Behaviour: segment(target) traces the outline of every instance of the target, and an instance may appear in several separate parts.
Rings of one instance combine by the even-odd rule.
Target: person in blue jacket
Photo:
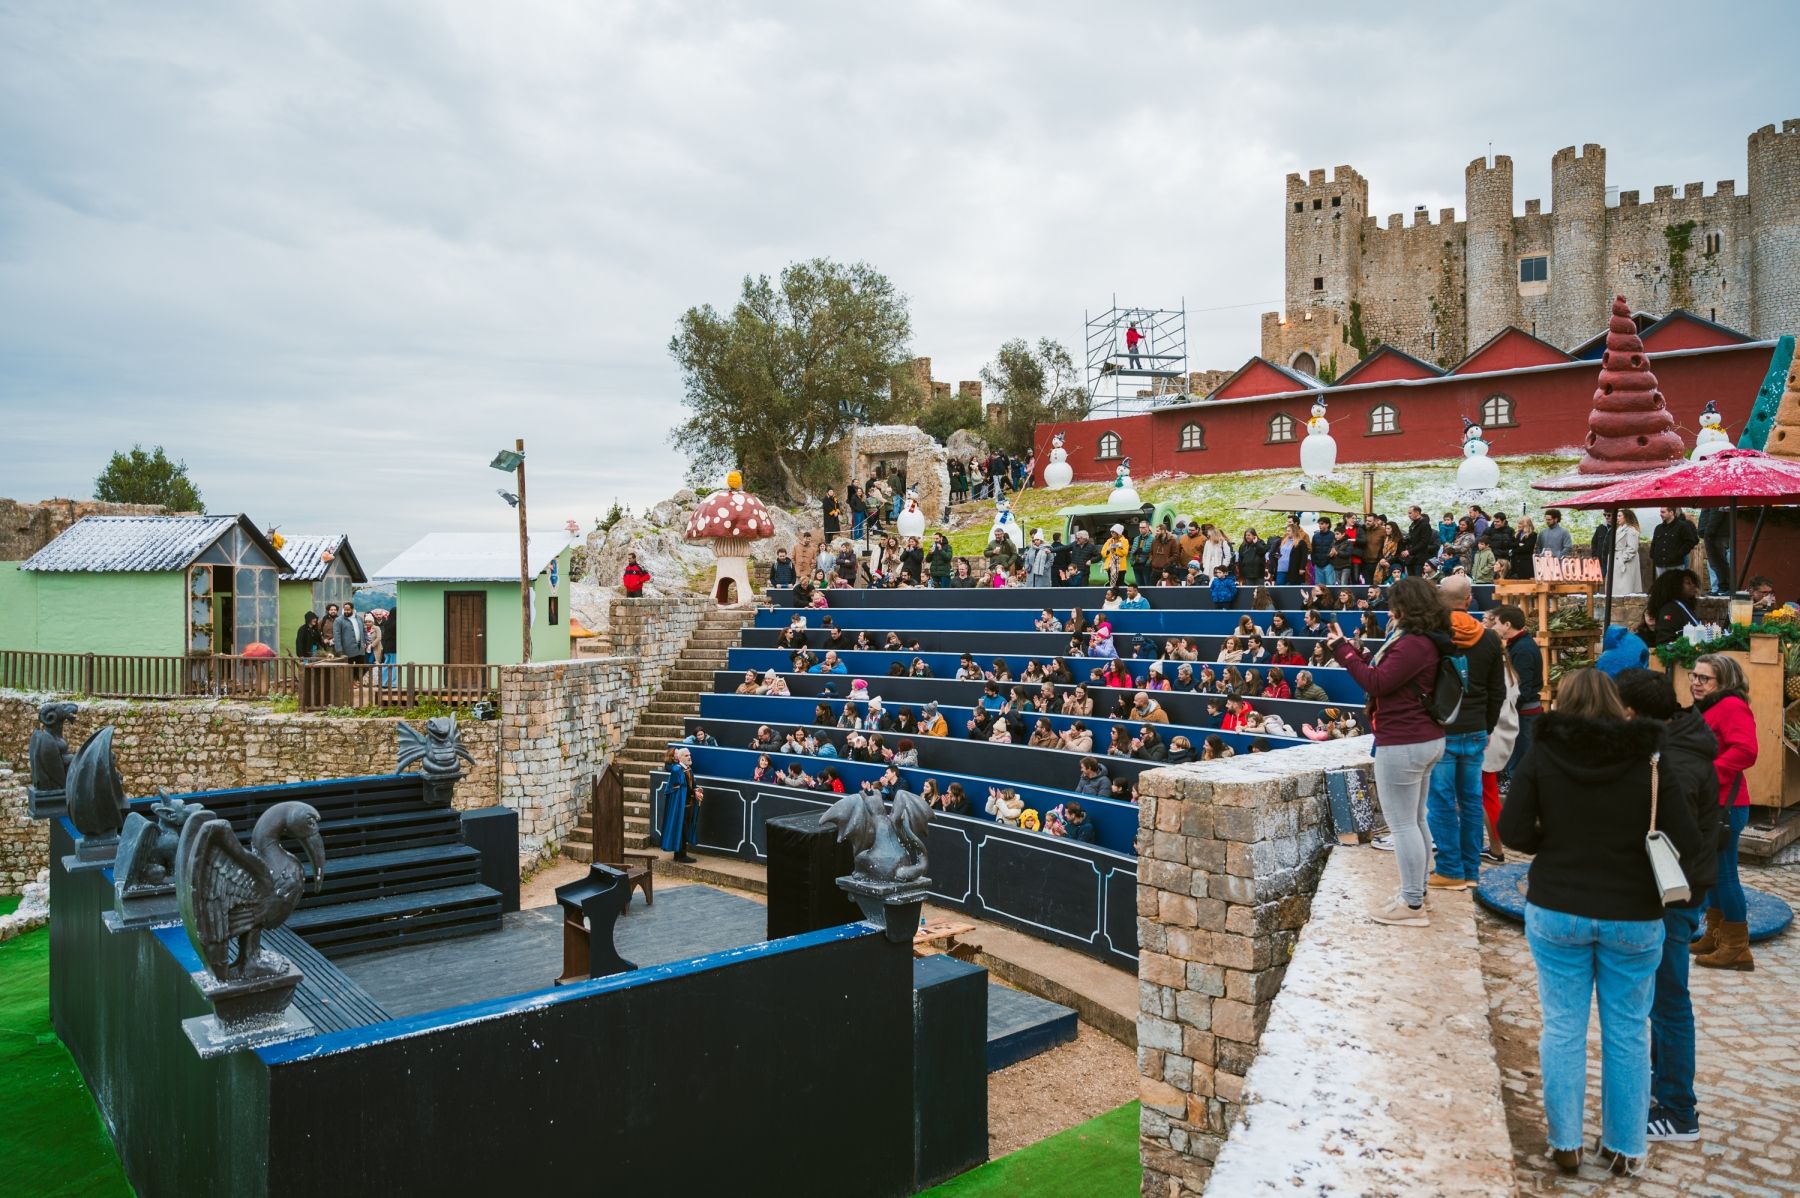
[[[685,748],[672,748],[666,751],[664,764],[667,771],[662,835],[660,845],[663,850],[672,853],[674,862],[691,863],[695,860],[686,851],[696,843],[698,809],[703,793],[693,778],[693,765],[690,751]]]
[[[1209,587],[1212,600],[1217,608],[1231,608],[1238,591],[1238,582],[1231,577],[1227,566],[1221,565],[1214,568],[1212,580]]]
[[[1607,626],[1603,639],[1603,651],[1595,662],[1595,668],[1610,677],[1616,677],[1622,671],[1628,669],[1647,669],[1649,665],[1649,650],[1645,642],[1625,626],[1616,624]]]

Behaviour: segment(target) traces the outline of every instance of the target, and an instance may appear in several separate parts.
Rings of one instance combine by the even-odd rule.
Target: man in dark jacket
[[[1328,587],[1336,586],[1335,570],[1331,563],[1331,555],[1335,540],[1330,519],[1321,515],[1316,531],[1311,534],[1311,550],[1310,555],[1318,585]]]
[[[1467,575],[1453,575],[1440,582],[1437,595],[1451,616],[1452,649],[1446,656],[1463,676],[1463,699],[1456,718],[1445,726],[1445,750],[1432,772],[1427,805],[1427,821],[1436,850],[1436,865],[1426,884],[1437,889],[1471,889],[1479,881],[1480,859],[1486,827],[1482,801],[1482,763],[1489,736],[1497,724],[1505,696],[1504,649],[1497,636],[1468,613],[1473,587]]]
[[[1516,532],[1509,524],[1505,512],[1495,513],[1486,533],[1489,544],[1497,561],[1509,560],[1516,543]]]
[[[1068,576],[1072,559],[1072,547],[1064,541],[1061,533],[1053,533],[1051,546],[1052,560],[1052,586],[1070,585]]]
[[[1714,766],[1718,743],[1697,709],[1679,707],[1669,674],[1629,668],[1616,676],[1617,687],[1628,714],[1640,720],[1667,725],[1659,766],[1659,802],[1681,802],[1692,808],[1699,833],[1698,851],[1680,861],[1691,892],[1687,903],[1664,906],[1665,943],[1656,976],[1651,1018],[1652,1079],[1648,1139],[1691,1142],[1700,1136],[1694,1087],[1695,1027],[1689,988],[1689,946],[1695,936],[1708,890],[1717,880],[1717,855],[1721,825],[1717,775]]]
[[[1436,533],[1420,507],[1414,505],[1409,510],[1410,522],[1399,557],[1399,562],[1406,573],[1415,576],[1422,575],[1425,564],[1436,556],[1438,545]]]
[[[1100,558],[1100,551],[1086,529],[1078,529],[1075,534],[1075,539],[1070,548],[1068,585],[1087,586],[1091,567]]]
[[[1140,519],[1137,533],[1132,542],[1130,552],[1130,562],[1132,569],[1132,579],[1139,587],[1148,587],[1154,585],[1155,580],[1152,574],[1150,565],[1153,539],[1150,522]]]
[[[319,630],[319,618],[316,612],[309,611],[305,613],[303,623],[296,635],[295,654],[302,659],[310,658],[322,649],[322,640]]]
[[[777,549],[776,562],[770,567],[769,583],[770,587],[792,587],[797,577],[794,565],[790,558],[786,549]]]
[[[1730,520],[1725,508],[1707,508],[1699,516],[1698,531],[1704,546],[1710,577],[1710,593],[1728,593],[1733,589],[1727,582],[1731,572],[1729,560]]]
[[[900,555],[900,580],[910,585],[920,585],[924,578],[924,554],[917,537],[909,537],[906,544]]]
[[[1241,578],[1244,585],[1253,587],[1262,584],[1266,576],[1267,544],[1259,538],[1254,528],[1247,528],[1238,551],[1238,561]]]
[[[1513,604],[1503,604],[1490,610],[1486,615],[1489,625],[1503,643],[1513,667],[1518,687],[1517,710],[1519,729],[1512,753],[1502,773],[1509,779],[1531,743],[1534,724],[1543,711],[1540,695],[1544,686],[1543,661],[1539,647],[1527,628],[1528,620],[1522,608]]]
[[[1699,534],[1694,525],[1678,508],[1660,508],[1660,522],[1652,533],[1651,558],[1657,577],[1671,570],[1686,568],[1688,556],[1700,541]]]

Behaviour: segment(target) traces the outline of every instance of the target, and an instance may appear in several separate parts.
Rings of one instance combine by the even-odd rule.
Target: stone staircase
[[[651,821],[649,771],[660,766],[668,741],[684,736],[683,719],[697,714],[700,695],[711,690],[715,671],[726,669],[728,649],[738,643],[742,630],[754,622],[754,609],[741,607],[707,612],[679,657],[669,667],[658,690],[638,716],[631,735],[617,755],[626,785],[624,820],[626,849],[649,846]],[[591,813],[583,811],[577,825],[563,844],[563,854],[583,864],[592,860]]]

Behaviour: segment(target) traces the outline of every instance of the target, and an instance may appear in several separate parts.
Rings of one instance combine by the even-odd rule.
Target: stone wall
[[[640,713],[713,605],[708,597],[682,594],[615,601],[610,613],[613,656],[501,667],[501,719],[461,724],[462,739],[477,762],[456,789],[456,806],[465,809],[504,804],[520,812],[520,860],[527,865],[552,852],[577,824],[587,800],[588,782],[627,740]],[[146,701],[85,701],[73,730],[78,741],[106,723],[114,726],[117,758],[131,796],[149,795],[160,786],[178,792],[390,773],[394,769],[397,718],[344,718],[276,713],[262,705],[204,700]],[[0,690],[0,763],[15,762],[19,776],[0,766],[0,892],[15,891],[47,864],[48,828],[25,817],[25,750],[42,696]]]
[[[1295,747],[1277,753],[1147,772],[1140,780],[1139,883],[1140,1000],[1138,1055],[1141,1078],[1143,1194],[1175,1198],[1202,1193],[1243,1098],[1243,1085],[1309,906],[1331,839],[1325,771],[1338,768],[1372,769],[1368,738]]]
[[[500,679],[501,701],[499,779],[500,800],[520,813],[520,849],[522,860],[549,856],[575,826],[589,801],[590,781],[622,745],[642,705],[638,695],[639,662],[617,656],[503,667]]]
[[[929,525],[935,525],[942,519],[949,492],[948,456],[946,449],[928,434],[910,424],[855,427],[846,439],[826,451],[835,455],[844,463],[847,476],[862,483],[874,476],[876,461],[903,455],[907,485],[918,489],[920,506]],[[847,510],[844,515],[843,531],[847,536],[850,525]]]
[[[78,520],[89,515],[163,515],[169,512],[165,506],[110,503],[90,500],[51,499],[36,503],[25,503],[0,497],[0,561],[19,561],[30,557]]]

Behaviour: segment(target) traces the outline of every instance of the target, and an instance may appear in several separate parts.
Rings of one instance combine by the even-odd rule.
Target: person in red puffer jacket
[[[645,586],[651,579],[651,573],[637,561],[634,551],[628,554],[628,562],[623,572],[622,585],[627,597],[641,597]]]
[[[1697,966],[1748,971],[1755,969],[1748,939],[1747,904],[1738,871],[1738,841],[1747,824],[1751,799],[1745,773],[1756,762],[1759,750],[1755,721],[1748,703],[1748,684],[1740,665],[1726,654],[1705,654],[1696,660],[1689,677],[1691,695],[1720,747],[1715,762],[1723,820],[1729,830],[1728,838],[1722,838],[1718,858],[1717,878],[1708,902],[1705,934],[1691,946]]]

